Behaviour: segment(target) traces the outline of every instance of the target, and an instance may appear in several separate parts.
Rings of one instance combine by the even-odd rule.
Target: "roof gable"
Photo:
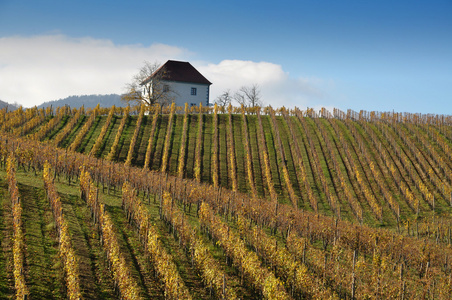
[[[165,80],[169,81],[182,82],[204,84],[210,85],[213,84],[209,81],[198,71],[188,62],[186,62],[169,60],[149,77],[145,80],[144,80],[142,84],[149,82],[153,78],[157,76],[159,77],[159,80]]]

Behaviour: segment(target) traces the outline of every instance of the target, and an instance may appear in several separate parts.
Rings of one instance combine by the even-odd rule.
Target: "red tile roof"
[[[212,83],[208,80],[188,62],[168,60],[168,61],[152,74],[152,75],[142,82],[143,85],[148,82],[157,75],[159,75],[160,80],[164,80],[171,81],[192,83],[205,84],[211,85]]]

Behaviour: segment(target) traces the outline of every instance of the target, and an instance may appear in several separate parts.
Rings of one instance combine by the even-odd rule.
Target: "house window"
[[[164,93],[169,92],[169,85],[165,84],[163,87],[163,92],[166,92]]]
[[[193,88],[192,86],[191,91],[191,95],[196,96],[197,94],[197,88]]]
[[[190,105],[191,107],[196,106],[198,105],[195,103],[190,103]]]

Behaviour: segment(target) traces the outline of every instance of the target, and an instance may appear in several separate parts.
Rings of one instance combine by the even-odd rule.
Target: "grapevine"
[[[122,119],[115,137],[115,139],[112,145],[109,153],[106,159],[111,161],[114,160],[117,154],[117,149],[120,141],[121,135],[124,129],[126,123],[128,119],[130,110],[130,106],[127,106],[122,117]]]
[[[126,166],[130,166],[131,165],[136,143],[141,126],[141,125],[145,111],[145,104],[142,104],[141,106],[139,115],[135,129],[134,134],[131,141],[129,148],[127,157],[125,163]]]
[[[188,116],[189,111],[188,108],[188,103],[185,103],[184,116],[182,132],[181,145],[179,155],[179,160],[178,164],[177,173],[180,178],[184,178],[184,170],[186,153],[187,141]]]
[[[170,112],[168,124],[166,134],[163,150],[162,162],[161,173],[165,173],[167,169],[168,161],[169,150],[171,142],[173,129],[173,120],[176,107],[174,101],[171,106],[171,110]]]
[[[144,169],[146,170],[149,169],[150,162],[152,153],[152,149],[153,145],[154,135],[159,114],[159,109],[160,107],[157,103],[157,106],[153,109],[155,109],[151,126],[151,131],[150,136],[148,142],[145,158],[145,162],[143,168]]]
[[[22,209],[19,192],[17,187],[16,178],[16,165],[17,163],[13,153],[11,152],[8,157],[6,166],[7,174],[8,188],[12,204],[13,226],[13,257],[14,267],[13,271],[16,294],[16,299],[24,299],[30,294],[25,280],[24,261],[24,235],[22,227]]]
[[[115,112],[116,107],[113,105],[110,109],[109,113],[107,117],[106,121],[101,130],[101,132],[97,138],[95,143],[91,149],[89,155],[93,155],[97,156],[98,153],[103,142],[104,142],[104,138],[112,120]]]
[[[61,201],[53,181],[53,176],[50,165],[49,163],[45,163],[43,172],[44,186],[51,205],[59,238],[60,253],[61,259],[62,257],[65,273],[69,299],[81,299],[81,292],[78,267],[78,260],[72,247],[67,222],[64,217]]]

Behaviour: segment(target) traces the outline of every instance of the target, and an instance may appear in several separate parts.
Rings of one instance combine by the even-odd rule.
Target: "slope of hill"
[[[450,117],[428,115],[421,117],[417,115],[385,114],[362,117],[356,113],[348,115],[336,110],[334,117],[324,109],[321,117],[312,111],[275,111],[266,109],[264,114],[237,114],[213,113],[212,108],[203,108],[209,113],[181,114],[181,108],[174,114],[145,115],[136,116],[136,111],[105,117],[109,109],[103,109],[103,116],[77,114],[71,117],[61,115],[49,120],[49,125],[33,128],[23,124],[22,134],[38,134],[44,140],[55,140],[56,145],[88,154],[93,150],[96,156],[158,171],[163,170],[172,175],[198,179],[216,186],[253,194],[283,203],[289,203],[301,209],[325,214],[352,221],[382,226],[394,226],[402,219],[407,219],[435,210],[442,213],[450,213],[452,186],[451,140]],[[47,133],[39,133],[39,128],[45,128]],[[434,121],[440,125],[433,126]],[[397,118],[395,123],[391,118]]]
[[[134,290],[122,287],[135,286],[142,298],[227,299],[308,299],[312,298],[383,299],[450,299],[452,295],[450,258],[452,239],[452,116],[342,111],[322,112],[265,108],[260,111],[231,108],[228,113],[212,108],[166,109],[137,114],[137,108],[70,112],[62,108],[56,112],[29,110],[3,115],[0,150],[4,162],[8,152],[16,152],[19,190],[23,198],[23,222],[25,230],[25,279],[32,297],[65,294],[63,266],[55,264],[51,272],[44,274],[53,287],[39,283],[36,257],[42,257],[43,271],[58,257],[58,244],[43,251],[45,240],[55,239],[55,228],[49,225],[60,215],[50,214],[41,180],[35,180],[46,160],[53,169],[44,173],[57,184],[63,204],[56,212],[64,212],[81,269],[86,271],[80,282],[85,297],[114,298],[115,289],[125,299]],[[7,198],[10,178],[0,183],[1,221],[5,241],[12,241],[13,223],[9,209],[19,201]],[[2,261],[12,261],[11,251],[0,250],[0,284],[12,274],[11,268],[1,267]],[[5,283],[0,292],[9,297],[13,288]],[[29,136],[25,139],[16,138],[4,132]],[[9,174],[16,168],[7,167]]]
[[[111,94],[107,95],[90,95],[70,96],[66,98],[52,101],[45,102],[39,105],[38,108],[45,108],[50,106],[57,107],[68,105],[72,108],[79,108],[83,106],[86,108],[93,108],[100,104],[100,107],[110,107],[114,105],[117,107],[124,107],[128,105],[125,102],[121,101],[121,96],[116,94]]]
[[[18,108],[19,107],[13,104],[10,104],[4,101],[0,100],[0,109],[2,109],[6,107],[8,107],[8,110],[14,110]]]

